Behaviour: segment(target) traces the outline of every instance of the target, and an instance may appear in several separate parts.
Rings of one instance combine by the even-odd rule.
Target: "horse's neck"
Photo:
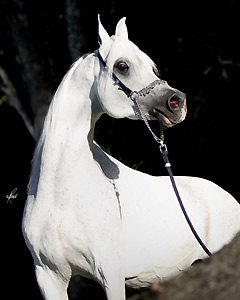
[[[44,125],[43,132],[35,152],[33,163],[32,178],[32,185],[36,187],[39,183],[39,177],[45,178],[48,183],[56,178],[56,174],[60,174],[59,176],[64,172],[68,173],[81,159],[91,162],[93,162],[91,148],[92,140],[92,132],[91,128],[94,127],[96,116],[92,116],[93,104],[93,99],[90,99],[90,92],[94,79],[93,73],[95,60],[93,54],[86,57],[85,59],[81,58],[76,62],[65,76],[54,97],[49,109]]]

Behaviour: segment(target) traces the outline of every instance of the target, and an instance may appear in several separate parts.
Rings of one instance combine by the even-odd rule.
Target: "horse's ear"
[[[106,48],[107,48],[110,43],[110,37],[107,32],[104,28],[100,20],[100,16],[98,13],[98,33],[99,43],[101,47]]]
[[[128,32],[127,27],[125,23],[126,19],[126,17],[122,17],[124,18],[120,19],[116,27],[115,34],[116,36],[123,37],[123,38],[128,39]]]

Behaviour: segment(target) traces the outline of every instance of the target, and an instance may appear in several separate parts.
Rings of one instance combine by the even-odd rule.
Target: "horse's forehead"
[[[112,60],[115,60],[119,58],[124,58],[128,59],[133,63],[139,64],[140,63],[146,63],[151,64],[153,63],[151,59],[143,52],[133,43],[130,41],[116,36],[112,36],[111,38],[112,40],[111,55],[110,55]]]

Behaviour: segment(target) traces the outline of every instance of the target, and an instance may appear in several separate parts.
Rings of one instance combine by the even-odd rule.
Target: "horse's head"
[[[116,118],[121,118],[126,117],[134,119],[139,118],[139,112],[132,98],[137,96],[139,105],[147,120],[154,120],[158,119],[165,128],[170,127],[184,120],[186,115],[186,96],[181,92],[169,86],[166,81],[161,81],[158,76],[157,68],[153,61],[134,44],[128,40],[128,31],[125,22],[125,17],[118,22],[114,36],[110,37],[99,20],[99,31],[100,47],[96,54],[98,57],[100,67],[100,71],[97,77],[97,81],[98,97],[103,111]],[[139,91],[138,93],[133,91]]]

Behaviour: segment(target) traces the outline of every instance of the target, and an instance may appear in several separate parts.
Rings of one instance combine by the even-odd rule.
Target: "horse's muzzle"
[[[187,110],[186,107],[186,95],[183,93],[175,89],[169,88],[165,89],[163,95],[158,98],[157,103],[157,104],[153,106],[151,114],[157,119],[158,119],[161,124],[164,128],[168,128],[173,126],[181,122],[185,119]]]

